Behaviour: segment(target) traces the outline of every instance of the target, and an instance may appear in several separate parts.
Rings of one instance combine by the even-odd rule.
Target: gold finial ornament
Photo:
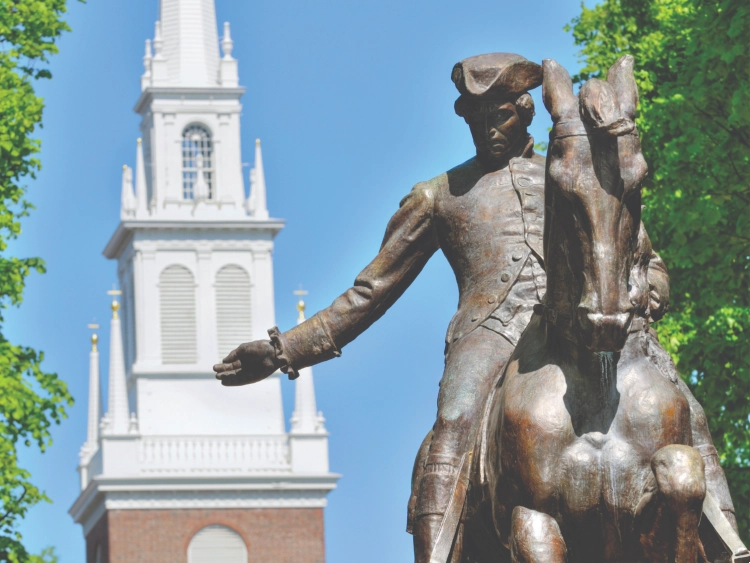
[[[260,146],[261,142],[259,138],[256,138],[255,144],[257,145],[255,146]]]
[[[107,290],[107,294],[113,296],[113,300],[111,304],[112,309],[113,313],[112,319],[119,319],[118,310],[119,312],[120,305],[117,300],[117,296],[121,295],[122,291],[115,289],[113,284],[113,289],[108,291]]]
[[[299,314],[298,317],[298,321],[301,322],[305,320],[305,317],[304,313],[306,305],[304,300],[300,299],[296,306]],[[308,291],[302,289],[301,283],[299,289],[292,291],[296,295],[303,296],[308,294]]]
[[[98,337],[98,335],[94,332],[91,336],[92,351],[97,351]],[[99,328],[99,324],[93,323],[88,325],[88,328],[93,330],[97,330]]]
[[[142,140],[143,139],[139,138],[137,140],[137,145],[141,145],[142,144]]]

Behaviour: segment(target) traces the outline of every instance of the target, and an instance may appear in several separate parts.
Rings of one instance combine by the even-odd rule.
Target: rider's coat
[[[318,363],[340,354],[340,350],[383,315],[413,281],[433,254],[441,248],[453,269],[459,288],[459,307],[448,328],[446,341],[449,346],[481,325],[501,334],[514,345],[531,314],[531,309],[543,293],[545,280],[542,265],[542,250],[545,158],[532,152],[533,142],[530,138],[526,150],[503,169],[485,174],[478,160],[474,158],[459,166],[426,182],[419,183],[402,201],[400,208],[390,220],[379,254],[357,277],[353,285],[329,306],[298,326],[280,336],[280,346],[285,360],[293,370]]]

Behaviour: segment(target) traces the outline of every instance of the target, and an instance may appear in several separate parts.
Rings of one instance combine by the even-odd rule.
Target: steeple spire
[[[161,0],[159,9],[163,47],[163,55],[166,60],[168,86],[207,87],[219,85],[219,48],[214,0]]]
[[[312,369],[310,366],[299,370],[299,375],[295,383],[295,408],[291,420],[291,434],[326,434],[322,413],[317,412]],[[301,298],[297,304],[298,316],[297,325],[305,322],[305,303]],[[307,291],[301,289],[293,291],[295,295],[307,295]]]
[[[87,439],[84,448],[89,454],[94,452],[98,447],[99,427],[99,420],[101,416],[99,367],[98,336],[95,331],[91,337],[90,365],[88,407],[87,432]],[[98,330],[99,324],[89,324],[88,327],[93,330]]]
[[[121,295],[121,291],[112,289],[107,293],[113,296],[112,307],[113,315],[111,320],[110,341],[110,351],[108,403],[106,433],[112,435],[126,435],[130,426],[129,411],[123,350],[121,324],[118,312],[120,307],[117,296]]]
[[[268,219],[269,215],[266,198],[266,186],[264,172],[260,139],[256,139],[255,158],[255,163],[250,172],[250,194],[247,203],[248,211],[253,218],[260,219]]]
[[[147,191],[145,165],[143,152],[142,139],[138,137],[137,142],[136,164],[135,173],[135,190],[136,212],[137,215],[142,216],[147,213]]]

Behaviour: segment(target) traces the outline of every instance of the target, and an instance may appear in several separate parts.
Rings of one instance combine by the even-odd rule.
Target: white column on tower
[[[107,434],[112,435],[126,435],[130,426],[128,401],[122,339],[121,323],[118,312],[120,306],[116,297],[122,293],[118,290],[112,290],[107,293],[113,296],[113,301],[111,305],[113,313],[111,321],[110,340],[110,352],[109,375],[108,383],[109,387],[108,393]]]

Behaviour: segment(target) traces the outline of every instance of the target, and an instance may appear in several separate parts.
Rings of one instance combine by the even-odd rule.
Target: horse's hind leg
[[[510,545],[511,559],[512,563],[565,563],[567,554],[566,546],[558,525],[555,519],[546,514],[523,507],[517,506],[513,511],[511,521]]]
[[[648,523],[641,540],[646,556],[652,561],[665,561],[670,560],[676,563],[695,563],[698,555],[702,550],[699,542],[698,530],[706,489],[704,463],[698,451],[687,445],[669,445],[654,453],[651,464],[656,483],[656,490],[650,503],[650,508],[643,511]],[[664,555],[670,552],[674,554],[674,559]]]

